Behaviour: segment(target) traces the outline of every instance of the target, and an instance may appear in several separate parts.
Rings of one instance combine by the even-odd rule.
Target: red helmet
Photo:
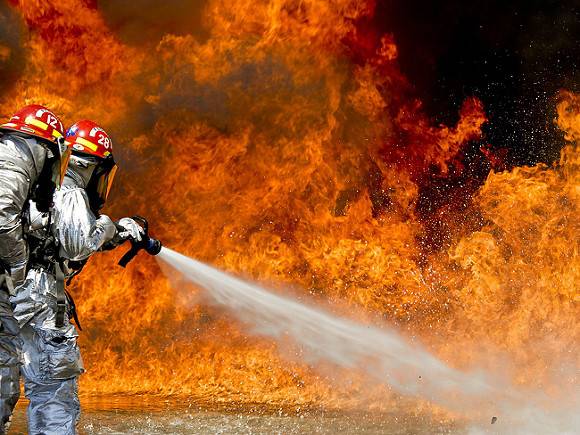
[[[21,132],[42,140],[40,142],[48,152],[43,167],[31,196],[40,211],[48,211],[52,203],[54,189],[62,184],[69,161],[70,150],[65,144],[63,135],[64,129],[60,119],[51,111],[42,105],[29,105],[22,108],[13,115],[9,122],[0,125],[0,130]]]
[[[86,120],[82,120],[72,125],[68,130],[66,134],[66,143],[71,147],[73,154],[82,159],[84,155],[96,157],[99,163],[97,164],[87,187],[87,190],[92,208],[97,211],[103,206],[108,197],[117,169],[112,153],[112,142],[109,136],[102,128],[92,121]]]
[[[66,134],[66,138],[67,144],[71,146],[73,152],[78,152],[95,156],[101,158],[106,158],[112,154],[112,141],[106,132],[94,122],[89,120],[83,120],[77,122],[70,127]]]
[[[0,129],[5,130],[12,130],[21,132],[48,140],[52,142],[64,136],[64,131],[63,124],[53,112],[43,106],[34,104],[36,105],[28,105],[22,108],[13,115],[9,122],[0,125]]]

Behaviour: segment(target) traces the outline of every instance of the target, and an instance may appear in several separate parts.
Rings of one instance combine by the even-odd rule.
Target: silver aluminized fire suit
[[[66,314],[64,324],[59,327],[56,320],[59,300],[56,265],[53,261],[39,260],[31,255],[31,266],[24,283],[11,300],[21,332],[23,361],[22,372],[25,383],[25,393],[30,402],[27,415],[29,434],[74,434],[80,415],[80,406],[78,396],[78,377],[84,370],[77,341],[78,334],[74,325],[70,323],[70,302],[66,300]],[[56,247],[65,277],[72,274],[71,262],[84,260],[118,236],[116,227],[109,217],[104,215],[96,218],[91,210],[85,188],[89,180],[69,165],[62,187],[54,194],[54,204],[51,215],[38,213],[31,206],[29,240],[50,241]],[[50,257],[50,247],[44,251]]]
[[[0,289],[0,433],[4,433],[10,418],[12,409],[19,398],[19,345],[18,328],[9,301],[9,292],[13,294],[15,288],[24,281],[28,260],[28,249],[23,235],[22,214],[27,205],[28,199],[38,179],[47,155],[47,149],[35,138],[15,133],[2,133],[0,139],[0,265],[6,274],[2,276],[2,285]]]

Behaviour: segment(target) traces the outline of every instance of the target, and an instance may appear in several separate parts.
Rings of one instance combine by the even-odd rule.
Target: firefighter
[[[29,260],[29,250],[23,234],[23,216],[31,200],[35,201],[37,209],[46,213],[52,204],[55,188],[60,184],[67,166],[69,151],[64,142],[64,131],[62,123],[54,113],[45,107],[38,105],[28,105],[16,112],[8,122],[0,125],[0,394],[0,433],[4,433],[9,422],[11,411],[19,397],[19,348],[18,325],[14,318],[9,299],[9,295],[15,295],[15,289],[24,282]]]
[[[77,341],[78,333],[70,318],[77,320],[73,300],[65,289],[65,281],[80,272],[87,259],[97,251],[116,247],[127,240],[140,241],[145,232],[132,218],[124,218],[116,222],[100,212],[109,194],[117,168],[112,153],[112,143],[107,133],[93,121],[78,121],[67,131],[66,140],[72,152],[62,187],[54,194],[54,204],[50,213],[44,213],[32,206],[28,218],[29,224],[27,232],[31,253],[29,270],[25,281],[11,300],[21,330],[23,362],[21,371],[24,379],[26,397],[30,400],[27,414],[29,434],[74,434],[80,415],[80,406],[78,396],[78,377],[84,370]]]

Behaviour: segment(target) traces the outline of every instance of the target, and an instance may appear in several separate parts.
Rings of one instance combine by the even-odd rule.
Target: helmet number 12
[[[57,122],[58,124],[58,119],[49,114],[47,116],[47,124],[51,126],[52,128],[57,129],[58,127]]]

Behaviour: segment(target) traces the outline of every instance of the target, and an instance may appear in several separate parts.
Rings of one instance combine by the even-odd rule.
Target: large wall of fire
[[[578,366],[580,280],[580,163],[576,146],[580,138],[580,97],[563,90],[557,98],[557,122],[563,133],[561,160],[550,166],[505,168],[499,155],[486,150],[481,130],[488,115],[481,101],[467,98],[454,125],[437,125],[423,112],[421,100],[399,68],[396,39],[388,33],[371,36],[359,26],[375,13],[373,1],[337,0],[213,0],[184,2],[183,19],[174,25],[170,20],[150,20],[140,28],[122,27],[124,15],[138,12],[118,1],[118,21],[105,20],[106,11],[117,3],[76,0],[14,0],[2,9],[5,33],[0,50],[3,79],[0,113],[4,119],[23,103],[43,103],[59,113],[68,124],[82,118],[94,119],[111,132],[121,170],[105,212],[116,218],[134,214],[148,216],[155,236],[177,251],[269,285],[283,293],[288,287],[334,309],[368,322],[396,325],[457,367],[513,361],[508,373],[519,383],[533,385],[550,383],[561,368]],[[120,252],[96,255],[72,288],[84,328],[80,338],[87,372],[80,383],[83,394],[108,393],[179,394],[201,401],[349,407],[374,404],[359,388],[363,380],[350,372],[350,383],[335,385],[326,371],[307,366],[270,341],[247,334],[233,315],[205,304],[198,289],[172,290],[154,259],[142,255],[125,270],[116,266]],[[466,170],[465,154],[474,147],[485,150],[477,155],[485,176],[477,178]],[[573,374],[564,374],[561,385],[576,386]]]

